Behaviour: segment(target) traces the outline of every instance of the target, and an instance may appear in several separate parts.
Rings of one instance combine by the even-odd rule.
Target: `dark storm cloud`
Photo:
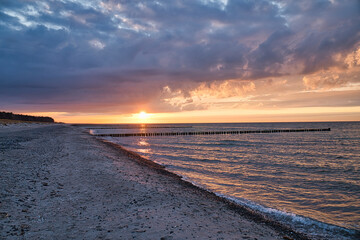
[[[25,103],[36,104],[58,105],[70,109],[69,105],[79,106],[78,111],[84,110],[84,103],[110,106],[156,102],[160,97],[164,87],[169,86],[174,90],[180,90],[185,94],[193,82],[210,82],[215,80],[238,79],[254,80],[261,78],[314,72],[335,66],[344,67],[341,61],[334,59],[334,55],[339,54],[343,57],[358,46],[360,39],[360,5],[358,1],[330,1],[326,0],[310,1],[214,1],[199,0],[167,1],[143,1],[107,0],[87,1],[83,0],[45,1],[18,1],[2,0],[0,6],[0,106]],[[293,69],[289,66],[300,66]]]

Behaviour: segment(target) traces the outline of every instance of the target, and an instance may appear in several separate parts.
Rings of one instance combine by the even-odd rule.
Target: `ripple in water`
[[[111,138],[106,136],[105,139],[121,145],[130,150],[137,152],[147,158],[163,165],[169,170],[175,172],[194,184],[214,192],[235,202],[258,211],[271,218],[289,225],[298,230],[307,233],[311,232],[312,237],[332,239],[352,239],[351,234],[358,234],[360,229],[360,175],[359,171],[360,159],[360,122],[348,122],[346,123],[268,123],[246,124],[231,124],[151,125],[151,128],[104,129],[95,129],[96,133],[157,132],[163,127],[163,132],[190,131],[228,131],[294,128],[331,128],[332,132],[271,133],[267,134],[175,136]]]

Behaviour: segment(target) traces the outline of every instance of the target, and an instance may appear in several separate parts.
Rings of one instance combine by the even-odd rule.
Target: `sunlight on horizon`
[[[202,110],[165,113],[167,112],[149,113],[142,111],[137,113],[123,114],[89,114],[83,113],[73,114],[62,112],[21,112],[21,114],[44,116],[50,116],[54,118],[56,122],[74,123],[115,124],[139,124],[162,123],[213,123],[236,122],[286,122],[339,121],[359,121],[360,117],[360,107],[309,107],[307,108],[268,109],[234,109],[212,110]]]
[[[144,119],[148,118],[149,114],[145,113],[147,112],[142,111],[138,114],[138,118],[143,119]]]
[[[153,114],[149,114],[144,111],[142,111],[136,114],[133,114],[131,118],[134,119],[130,122],[141,123],[147,123],[151,122],[151,116],[155,115]]]

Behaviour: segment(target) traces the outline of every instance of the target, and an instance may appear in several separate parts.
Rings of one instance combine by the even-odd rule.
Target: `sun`
[[[150,114],[144,111],[139,111],[141,112],[132,115],[132,120],[133,122],[142,123],[148,123],[152,121],[154,119],[152,119],[154,114]]]
[[[138,118],[143,120],[148,118],[149,117],[149,113],[148,115],[145,111],[142,111],[138,114]]]

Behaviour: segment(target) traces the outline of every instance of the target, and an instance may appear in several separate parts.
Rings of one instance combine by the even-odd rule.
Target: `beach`
[[[307,239],[305,235],[298,234],[273,222],[267,220],[244,208],[240,207],[182,180],[176,175],[168,172],[162,167],[110,143],[103,142],[90,135],[82,129],[68,125],[56,124],[34,124],[0,127],[0,187],[1,191],[0,208],[0,239],[7,239]]]

